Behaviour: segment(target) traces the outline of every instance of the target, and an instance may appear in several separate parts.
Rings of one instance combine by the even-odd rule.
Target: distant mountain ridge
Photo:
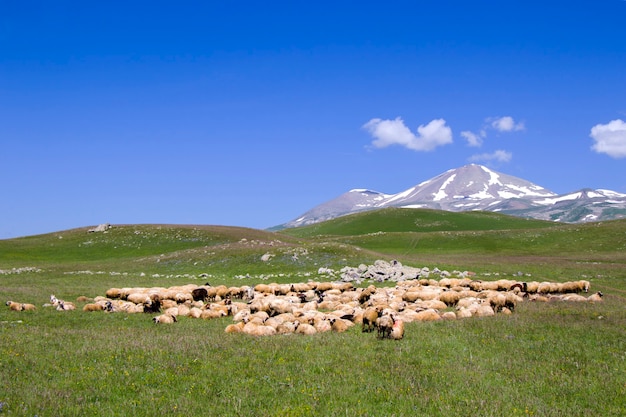
[[[297,218],[279,227],[290,228],[321,222],[352,213],[388,207],[426,208],[450,211],[463,211],[478,210],[498,212],[519,217],[574,223],[607,220],[626,217],[626,195],[614,191],[585,189],[566,194],[560,195],[533,183],[516,177],[494,171],[482,165],[470,164],[443,173],[397,194],[388,194],[366,189],[353,189],[332,200],[318,205]]]

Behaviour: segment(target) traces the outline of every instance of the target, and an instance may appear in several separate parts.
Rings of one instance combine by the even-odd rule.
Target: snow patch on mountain
[[[433,201],[440,201],[445,199],[448,195],[445,191],[449,184],[453,183],[454,179],[456,178],[456,174],[453,174],[447,179],[439,189],[439,191],[435,193],[433,197]]]

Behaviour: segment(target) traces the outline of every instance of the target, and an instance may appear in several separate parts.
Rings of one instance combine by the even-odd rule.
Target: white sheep
[[[458,319],[467,318],[471,318],[473,315],[472,311],[468,308],[464,307],[460,307],[456,312],[456,318]]]
[[[201,318],[203,310],[197,307],[194,307],[190,309],[187,315],[187,317],[196,318]]]
[[[178,311],[178,315],[183,316],[188,316],[188,315],[190,311],[190,307],[185,304],[179,304],[177,307]]]
[[[453,320],[457,319],[457,315],[453,312],[452,311],[448,311],[441,314],[441,318],[444,320]]]
[[[494,316],[495,312],[491,305],[487,303],[488,304],[481,304],[477,310],[476,311],[475,315],[479,317],[483,317]]]
[[[295,333],[297,327],[294,321],[287,321],[280,324],[276,327],[276,330],[277,334],[291,334]]]
[[[181,315],[179,311],[179,307],[171,307],[169,308],[164,310],[163,314],[169,314],[169,315],[177,317],[177,316]]]
[[[576,302],[586,302],[587,298],[581,295],[577,294],[567,294],[561,297],[562,302],[563,301]]]
[[[254,322],[249,322],[244,325],[242,329],[243,333],[249,334],[255,336],[270,336],[276,334],[276,329],[270,326],[268,326]]]
[[[392,316],[389,314],[384,314],[376,319],[376,324],[377,334],[378,338],[388,338],[391,332],[394,322]]]
[[[58,300],[56,306],[56,310],[61,311],[67,311],[74,310],[77,308],[76,307],[73,303],[64,301],[62,300]]]
[[[589,296],[587,300],[590,302],[599,302],[603,301],[603,293],[599,291],[598,292]]]
[[[316,317],[314,320],[313,325],[318,333],[322,333],[327,332],[333,330],[331,326],[331,324],[330,320],[326,317]]]
[[[402,339],[404,335],[404,330],[405,330],[403,321],[399,319],[398,319],[394,321],[390,334],[389,335],[390,339],[398,340]]]

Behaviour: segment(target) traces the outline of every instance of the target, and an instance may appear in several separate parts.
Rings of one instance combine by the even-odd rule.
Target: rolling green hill
[[[283,230],[280,234],[305,238],[311,241],[323,241],[343,244],[380,254],[384,259],[395,258],[412,265],[435,265],[445,268],[470,269],[485,273],[495,268],[507,273],[523,271],[537,276],[555,279],[574,276],[602,276],[606,279],[618,279],[626,269],[626,219],[582,224],[565,224],[536,220],[530,220],[489,212],[452,212],[418,209],[402,209],[392,208],[355,214],[308,226]]]
[[[97,271],[112,274],[129,274],[143,284],[158,280],[153,277],[167,277],[182,282],[189,276],[208,276],[226,283],[235,283],[242,275],[257,281],[264,279],[286,282],[316,276],[319,267],[336,268],[373,262],[377,259],[395,259],[409,265],[487,272],[496,269],[503,273],[523,271],[555,279],[563,279],[567,276],[596,275],[617,279],[626,267],[626,220],[619,220],[575,225],[523,219],[489,212],[472,212],[456,213],[431,210],[392,208],[356,214],[305,227],[274,232],[245,228],[218,226],[144,225],[119,225],[103,233],[88,233],[86,228],[0,241],[0,270],[28,267],[46,270],[37,278],[43,283],[60,275],[80,271]],[[124,281],[124,275],[114,275],[115,281]]]
[[[361,262],[373,262],[379,254],[366,254],[364,250],[338,242],[313,241],[255,229],[218,226],[146,225],[118,225],[105,232],[87,233],[88,227],[16,239],[0,240],[0,280],[5,274],[4,288],[24,288],[32,284],[40,294],[54,293],[57,285],[71,283],[71,277],[94,275],[99,279],[82,279],[72,288],[72,293],[102,294],[109,286],[160,285],[183,284],[202,276],[206,280],[230,284],[240,283],[244,276],[246,282],[258,282],[269,279],[277,281],[303,281],[306,275],[315,273],[320,266],[337,268]],[[41,270],[36,274],[12,274],[12,270],[23,268]]]
[[[626,250],[626,220],[581,224],[563,224],[545,221],[525,219],[489,212],[452,212],[418,209],[404,209],[390,208],[351,215],[304,227],[284,230],[281,234],[314,240],[327,240],[346,243],[375,251],[386,253],[406,254],[414,251],[420,253],[454,253],[539,255],[592,254],[612,256],[620,259]]]
[[[531,229],[551,227],[560,227],[559,223],[530,219],[524,219],[491,212],[453,212],[424,209],[386,208],[381,210],[368,211],[340,217],[324,222],[296,228],[282,230],[281,233],[300,237],[312,237],[324,235],[349,236],[361,235],[379,232],[429,232],[446,231],[453,232],[514,229]]]

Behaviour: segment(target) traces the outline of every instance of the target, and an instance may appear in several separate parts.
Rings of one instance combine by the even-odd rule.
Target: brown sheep
[[[507,299],[505,295],[500,293],[498,293],[491,296],[487,299],[489,302],[495,313],[496,312],[501,311],[503,308],[507,306]]]
[[[347,321],[340,318],[331,317],[329,321],[330,321],[331,329],[336,332],[344,332],[348,330],[350,326],[345,322]]]
[[[372,332],[376,327],[376,320],[380,317],[382,310],[378,307],[369,307],[363,312],[362,319],[362,332]]]
[[[107,298],[114,299],[121,298],[122,291],[118,288],[111,288],[106,291],[105,295]]]
[[[155,324],[169,324],[177,322],[176,316],[174,316],[167,314],[161,314],[163,315],[156,316],[152,319]]]
[[[367,302],[370,298],[376,291],[376,287],[372,285],[369,286],[363,290],[361,292],[358,297],[358,300],[359,304],[363,304]]]
[[[227,286],[223,285],[217,285],[219,286],[215,287],[216,293],[216,300],[218,296],[221,299],[229,298],[230,296],[230,290]]]
[[[402,296],[402,300],[408,302],[415,302],[419,299],[420,291],[416,290],[411,290],[413,291],[408,291],[403,294]]]
[[[523,298],[516,294],[512,292],[507,292],[504,294],[506,298],[505,307],[512,311],[516,308],[517,304],[523,302]]]
[[[103,305],[96,303],[90,303],[84,305],[82,311],[84,312],[103,311],[104,309]]]
[[[415,320],[418,321],[436,321],[441,319],[440,315],[436,310],[432,309],[427,309],[417,313],[415,316]]]
[[[162,307],[161,300],[158,294],[153,294],[148,297],[148,298],[143,304],[143,312],[146,313],[156,313],[160,312]]]
[[[23,304],[11,301],[7,301],[6,304],[12,311],[21,311],[23,310],[22,305]]]
[[[206,310],[202,310],[200,317],[201,318],[206,320],[224,317],[228,314],[222,310],[216,310],[208,309]]]
[[[587,293],[591,284],[587,281],[583,280],[578,281],[566,282],[562,284],[562,292],[571,292],[576,293],[583,292]]]
[[[446,292],[439,294],[438,300],[444,302],[448,307],[452,307],[455,306],[461,297],[459,293],[460,292],[452,291],[444,291]]]
[[[244,321],[232,324],[228,325],[225,329],[225,333],[243,333],[243,329],[245,325]]]
[[[274,288],[267,284],[257,284],[254,288],[255,292],[269,294],[271,293],[272,295],[274,292]]]
[[[295,331],[296,334],[312,335],[317,333],[317,332],[316,328],[312,325],[307,323],[303,323],[298,320],[295,323],[296,326]]]
[[[148,294],[140,292],[134,292],[127,295],[126,300],[136,304],[141,304],[148,303],[150,299],[150,295],[149,297]]]
[[[528,282],[524,283],[526,284],[525,292],[527,293],[534,294],[538,292],[539,287],[540,283],[536,281],[530,281],[532,282]]]

